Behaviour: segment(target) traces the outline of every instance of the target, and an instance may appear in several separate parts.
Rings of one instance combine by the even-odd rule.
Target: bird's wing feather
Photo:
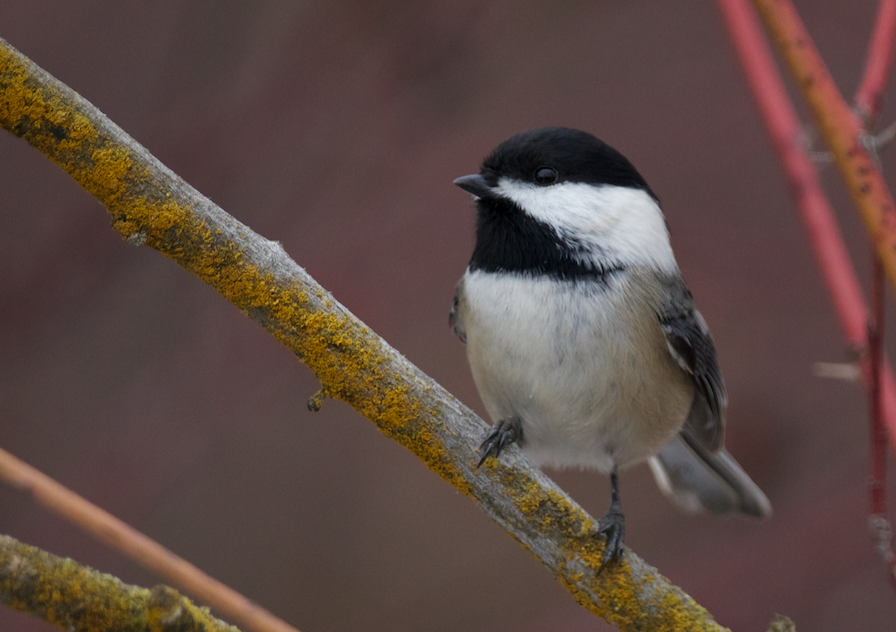
[[[709,330],[702,316],[696,308],[691,294],[680,277],[669,277],[663,284],[666,296],[658,316],[669,351],[682,369],[690,376],[695,388],[695,399],[682,431],[709,451],[714,452],[722,448],[725,410],[727,405],[727,393],[717,360],[715,347]]]

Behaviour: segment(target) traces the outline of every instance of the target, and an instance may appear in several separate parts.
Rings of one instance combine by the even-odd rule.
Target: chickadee
[[[466,348],[473,377],[484,404],[495,425],[481,446],[481,464],[515,442],[536,465],[594,468],[610,475],[612,499],[609,511],[599,520],[598,533],[607,538],[602,566],[621,561],[625,520],[619,502],[618,469],[647,460],[661,490],[683,509],[721,513],[737,511],[763,519],[772,513],[768,499],[722,446],[727,396],[712,337],[678,269],[657,197],[631,163],[617,151],[587,132],[564,128],[547,128],[524,132],[502,143],[484,160],[479,174],[460,177],[453,183],[474,196],[477,213],[476,244],[469,266],[458,285],[449,321]]]

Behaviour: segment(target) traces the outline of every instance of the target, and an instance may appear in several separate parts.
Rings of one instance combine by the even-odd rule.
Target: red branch
[[[874,253],[872,269],[872,304],[873,316],[869,323],[868,344],[872,378],[870,401],[871,472],[869,525],[873,541],[878,553],[889,567],[889,580],[896,589],[896,561],[892,547],[892,527],[886,519],[886,490],[887,432],[883,417],[881,390],[885,296],[884,288],[885,272],[879,256]],[[868,50],[864,75],[854,99],[855,107],[868,129],[876,120],[883,103],[882,95],[892,62],[894,38],[896,31],[896,0],[881,0]]]
[[[874,252],[872,270],[872,296],[873,316],[869,322],[868,333],[869,362],[871,371],[870,407],[871,467],[869,528],[873,544],[877,552],[888,567],[888,580],[896,590],[896,560],[892,546],[892,526],[886,518],[886,486],[887,430],[882,417],[881,377],[883,365],[883,337],[885,298],[885,272],[880,258]]]
[[[764,121],[786,173],[792,194],[796,202],[849,344],[857,351],[865,349],[869,318],[869,312],[830,204],[822,189],[815,166],[802,147],[802,128],[773,59],[759,23],[747,0],[717,0],[739,59]],[[896,384],[891,367],[885,362],[881,384],[883,413],[892,438],[896,436]],[[871,369],[866,354],[859,354],[863,378],[867,388],[872,388]]]
[[[896,0],[881,0],[876,17],[874,30],[869,44],[864,75],[856,94],[854,101],[856,109],[868,125],[875,121],[882,106],[882,96],[893,58],[894,38],[896,34]]]
[[[870,365],[871,379],[870,399],[871,477],[870,494],[871,514],[881,516],[885,515],[886,429],[882,417],[882,410],[880,393],[883,352],[882,350],[885,300],[884,291],[884,271],[879,257],[873,254],[872,289],[872,307],[873,313],[868,325],[868,361]]]

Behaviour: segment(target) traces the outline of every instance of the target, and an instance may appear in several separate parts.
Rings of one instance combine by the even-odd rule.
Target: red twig
[[[883,354],[882,349],[884,314],[884,272],[879,258],[875,253],[873,257],[872,288],[872,315],[869,321],[868,332],[868,359],[870,367],[871,385],[869,390],[871,430],[871,487],[870,491],[871,513],[882,516],[885,512],[886,438],[886,428],[882,420],[881,383],[881,373]]]
[[[158,573],[168,581],[180,587],[224,616],[239,624],[257,632],[299,632],[234,590],[208,576],[191,564],[128,525],[7,452],[0,448],[0,478],[11,485],[28,493],[38,502],[88,532],[111,548],[115,548],[142,565]]]
[[[889,580],[896,590],[896,560],[892,547],[892,527],[886,516],[886,482],[887,432],[882,416],[881,386],[883,351],[883,333],[885,298],[884,286],[885,274],[879,257],[873,253],[872,274],[872,314],[868,326],[868,362],[870,366],[871,386],[869,395],[870,407],[871,466],[869,527],[874,547],[888,568]]]
[[[893,58],[894,38],[896,34],[896,0],[881,0],[876,17],[874,29],[869,44],[864,74],[854,100],[856,109],[868,126],[876,120],[882,106],[882,95],[889,73]]]
[[[872,383],[870,398],[870,455],[871,467],[869,527],[876,550],[888,567],[890,582],[896,590],[896,559],[892,546],[892,526],[885,516],[886,508],[886,485],[887,431],[883,418],[881,395],[881,376],[883,353],[883,336],[885,303],[884,282],[885,273],[879,256],[874,254],[872,269],[872,317],[869,322],[868,341],[868,354],[871,367]],[[896,0],[880,0],[874,29],[869,45],[864,75],[854,99],[855,108],[864,120],[866,127],[870,128],[876,119],[882,106],[882,95],[892,62],[894,38],[896,31]]]
[[[717,0],[739,59],[764,121],[786,173],[792,194],[798,206],[841,324],[851,347],[856,351],[865,349],[869,314],[859,283],[829,202],[822,189],[815,166],[801,146],[802,128],[773,59],[759,23],[747,0]],[[885,362],[881,386],[883,415],[892,437],[896,437],[896,384],[891,367]],[[866,387],[871,389],[871,377],[867,354],[862,354],[861,367]]]

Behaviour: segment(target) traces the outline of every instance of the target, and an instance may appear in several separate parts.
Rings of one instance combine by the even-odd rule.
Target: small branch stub
[[[790,618],[780,614],[776,614],[769,629],[769,632],[796,632],[796,628],[794,623]]]
[[[323,388],[321,388],[311,396],[309,398],[307,402],[307,406],[309,411],[314,412],[318,412],[322,407],[323,401],[326,397],[326,394]]]

